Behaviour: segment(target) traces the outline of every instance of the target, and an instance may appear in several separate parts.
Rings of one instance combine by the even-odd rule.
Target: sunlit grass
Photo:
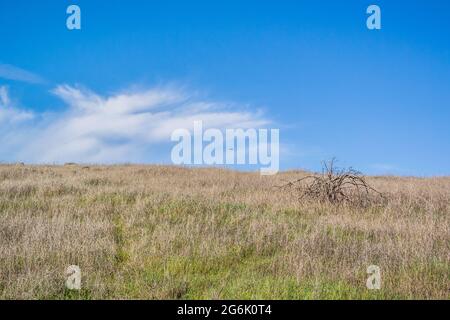
[[[283,173],[273,177],[215,169],[184,169],[176,167],[142,166],[65,166],[6,166],[0,166],[0,298],[53,299],[349,299],[418,299],[449,298],[450,206],[450,178],[428,179],[388,177],[369,178],[370,183],[389,196],[388,202],[382,206],[363,208],[314,202],[299,202],[297,193],[273,188],[283,181],[303,176],[302,172]],[[72,291],[65,288],[65,268],[74,264],[80,266],[82,274],[82,291]],[[367,267],[373,263],[381,268],[382,284],[381,290],[366,289]]]

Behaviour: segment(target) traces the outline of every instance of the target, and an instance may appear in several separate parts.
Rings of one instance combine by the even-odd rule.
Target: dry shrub
[[[386,197],[369,185],[362,173],[352,168],[340,168],[336,166],[336,159],[332,158],[331,160],[322,162],[322,172],[319,174],[309,175],[288,183],[282,187],[293,188],[300,193],[300,199],[313,200],[335,204],[342,204],[344,203],[363,206],[378,204],[382,202]]]

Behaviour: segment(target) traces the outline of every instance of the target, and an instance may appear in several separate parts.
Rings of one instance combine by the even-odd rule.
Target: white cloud
[[[249,111],[239,111],[235,105],[199,99],[175,88],[159,88],[130,92],[124,92],[107,96],[102,96],[87,89],[65,85],[61,85],[51,91],[68,105],[64,113],[58,114],[38,114],[25,125],[10,127],[11,131],[0,139],[3,146],[8,145],[8,150],[3,149],[0,153],[9,154],[9,161],[19,161],[43,163],[79,162],[111,163],[120,162],[148,162],[154,160],[157,155],[150,152],[161,149],[153,147],[162,145],[171,146],[170,136],[173,130],[180,128],[192,129],[194,121],[202,120],[205,127],[224,128],[240,127],[245,128],[258,128],[268,123],[261,113]],[[9,143],[4,142],[5,138],[9,139]],[[166,159],[170,157],[168,152]]]
[[[391,174],[394,172],[400,172],[402,171],[401,168],[397,167],[396,165],[385,163],[377,163],[369,165],[369,170],[374,174]]]
[[[9,98],[8,91],[6,86],[1,86],[0,89],[0,106],[5,106],[9,104]]]
[[[4,131],[7,127],[29,120],[33,118],[33,114],[30,112],[17,109],[13,107],[9,97],[8,87],[4,86],[0,86],[0,132]]]
[[[25,82],[32,83],[36,84],[45,83],[45,80],[41,77],[40,76],[33,73],[17,67],[7,64],[0,64],[0,78]]]

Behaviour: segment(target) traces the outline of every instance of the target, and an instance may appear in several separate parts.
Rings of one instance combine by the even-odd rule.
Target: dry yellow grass
[[[303,176],[303,172],[289,172],[270,177],[217,169],[190,169],[160,166],[36,166],[2,165],[0,169],[0,299],[59,299],[70,298],[93,299],[111,298],[190,299],[204,298],[341,299],[420,299],[449,299],[450,245],[450,178],[427,178],[372,177],[367,180],[377,189],[388,194],[388,202],[380,206],[362,208],[298,201],[295,192],[273,188],[284,181]],[[77,292],[65,290],[65,268],[74,264],[80,266],[82,274],[82,290]],[[366,268],[373,263],[381,268],[382,290],[367,290],[366,285]]]

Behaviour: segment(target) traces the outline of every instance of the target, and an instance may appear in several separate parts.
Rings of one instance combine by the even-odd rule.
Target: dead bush
[[[362,173],[352,168],[340,168],[335,165],[336,159],[334,158],[329,161],[324,161],[322,165],[322,172],[318,174],[309,175],[290,182],[282,186],[284,188],[294,188],[300,195],[299,199],[313,200],[335,204],[349,203],[355,205],[367,205],[381,202],[384,198],[384,195],[376,190],[367,183],[365,178]]]

